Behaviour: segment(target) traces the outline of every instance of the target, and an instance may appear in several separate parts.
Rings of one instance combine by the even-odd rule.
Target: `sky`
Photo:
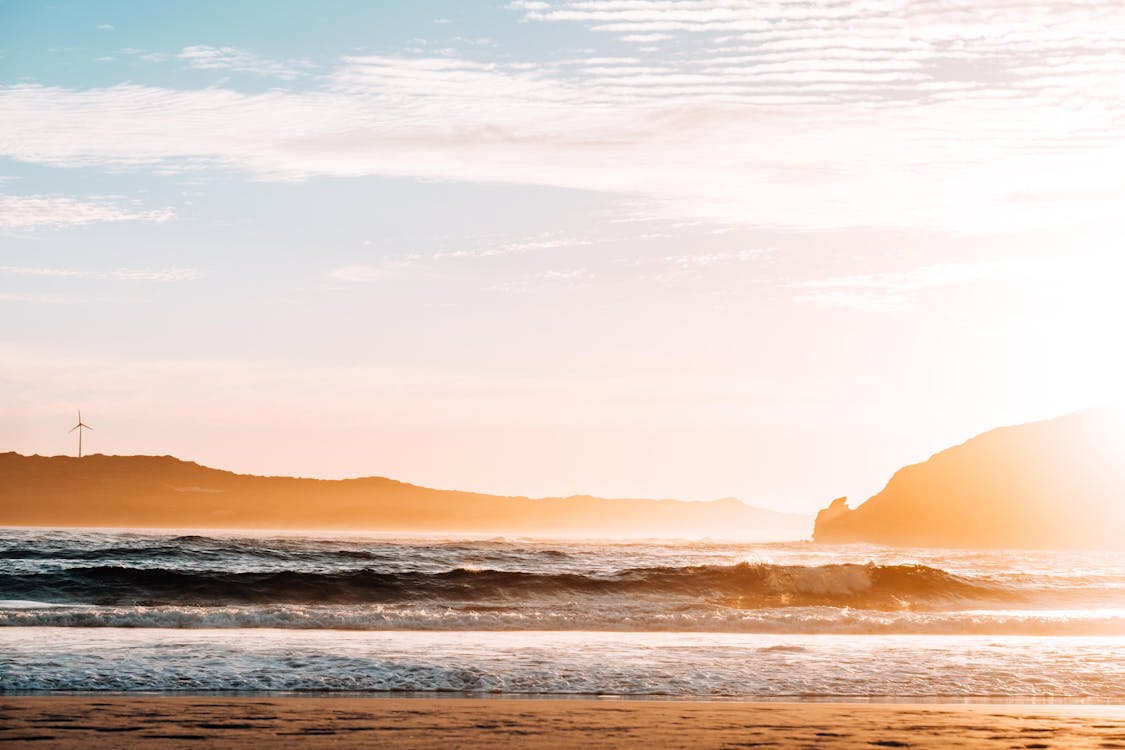
[[[87,452],[166,454],[240,472],[335,478],[380,475],[429,486],[532,496],[735,497],[762,507],[810,513],[841,494],[862,502],[899,468],[990,428],[1125,401],[1125,348],[1121,347],[1125,158],[1125,3],[1082,0],[626,0],[346,2],[40,2],[0,0],[0,450],[56,455],[76,451],[70,429],[82,409]]]

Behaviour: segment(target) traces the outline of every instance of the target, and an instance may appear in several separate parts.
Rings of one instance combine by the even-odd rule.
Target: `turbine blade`
[[[80,424],[75,426],[68,431],[68,434],[73,432],[74,430],[79,429],[82,425]]]

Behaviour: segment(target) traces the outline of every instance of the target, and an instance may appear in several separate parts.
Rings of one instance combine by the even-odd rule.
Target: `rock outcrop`
[[[853,510],[840,497],[817,516],[813,540],[826,543],[866,542],[907,546],[1030,548],[1061,547],[1125,548],[1125,414],[1115,410],[1089,410],[1050,420],[990,431],[897,472],[882,491]]]

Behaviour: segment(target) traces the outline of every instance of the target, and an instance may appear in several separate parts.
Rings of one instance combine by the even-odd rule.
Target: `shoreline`
[[[123,746],[237,748],[292,746],[347,748],[385,744],[400,748],[488,746],[534,748],[617,747],[635,748],[754,747],[826,747],[847,750],[877,747],[950,748],[1125,748],[1125,705],[932,704],[928,703],[868,704],[599,699],[387,698],[326,696],[322,694],[297,697],[64,695],[0,696],[0,742],[9,747],[104,748]]]
[[[671,695],[662,694],[469,692],[444,691],[284,690],[53,690],[0,690],[0,703],[12,699],[63,699],[86,700],[115,699],[209,699],[306,700],[406,701],[553,702],[595,703],[610,702],[632,703],[713,704],[880,706],[891,708],[903,706],[956,707],[964,706],[993,707],[1021,706],[1032,707],[1125,707],[1125,696],[1090,697],[1082,696],[1039,696],[1029,695],[973,696],[943,695],[934,696],[846,695]]]

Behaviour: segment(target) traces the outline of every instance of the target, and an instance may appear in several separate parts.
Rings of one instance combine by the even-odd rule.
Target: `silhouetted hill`
[[[853,510],[840,497],[818,515],[813,536],[816,542],[870,542],[895,545],[985,547],[1078,547],[1125,548],[1125,414],[1111,410],[1084,411],[1059,418],[990,431],[897,472],[882,491]]]
[[[809,518],[756,509],[731,498],[709,502],[686,502],[674,500],[608,499],[580,496],[564,498],[530,499],[431,489],[382,478],[327,480],[239,475],[164,456],[127,456],[45,457],[0,453],[0,525],[216,528],[327,529],[415,532],[461,532],[642,537],[647,536],[794,539],[807,537]]]

